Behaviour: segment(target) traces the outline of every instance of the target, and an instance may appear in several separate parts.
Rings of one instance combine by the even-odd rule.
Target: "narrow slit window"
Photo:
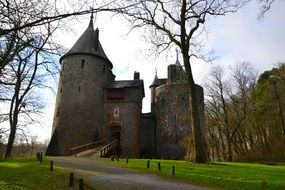
[[[106,67],[107,66],[103,65],[103,73],[105,73]]]
[[[85,60],[86,59],[82,59],[81,62],[81,69],[83,69],[84,68]]]
[[[78,92],[82,91],[81,90],[81,86],[78,86]]]
[[[60,113],[60,107],[57,107],[56,117],[59,117]]]
[[[62,93],[62,88],[60,88],[60,93]]]

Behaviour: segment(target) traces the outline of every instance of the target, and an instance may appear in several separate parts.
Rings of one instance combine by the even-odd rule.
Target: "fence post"
[[[147,168],[151,167],[150,166],[150,160],[148,160],[147,163]]]
[[[52,161],[50,161],[50,171],[53,171],[53,166],[54,162]]]
[[[158,170],[161,171],[161,165],[159,161],[158,164]]]
[[[37,152],[36,155],[37,160],[41,159],[40,158],[40,152]]]
[[[172,166],[172,174],[175,175],[175,166]]]
[[[84,188],[83,179],[81,177],[79,180],[79,190],[84,190]]]
[[[43,160],[43,154],[44,153],[40,152],[40,161],[42,164]]]
[[[69,187],[72,187],[73,185],[74,175],[75,174],[71,172],[69,176]]]

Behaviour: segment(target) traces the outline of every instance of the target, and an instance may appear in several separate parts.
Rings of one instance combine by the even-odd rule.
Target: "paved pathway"
[[[149,174],[130,169],[122,168],[113,166],[95,159],[90,158],[74,157],[50,157],[50,160],[53,160],[55,165],[62,167],[70,171],[74,172],[76,176],[83,177],[86,183],[97,190],[209,190],[210,188],[203,187],[192,185],[185,183],[172,179],[163,178],[152,174]]]

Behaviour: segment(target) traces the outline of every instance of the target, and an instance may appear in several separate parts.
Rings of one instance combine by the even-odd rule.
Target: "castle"
[[[142,113],[142,100],[145,96],[144,85],[144,81],[140,79],[140,73],[134,72],[133,80],[115,80],[115,76],[112,72],[113,65],[106,55],[99,40],[99,29],[94,30],[92,15],[89,26],[70,50],[60,58],[61,70],[60,78],[58,86],[52,132],[52,137],[45,155],[60,156],[71,155],[70,149],[82,145],[102,140],[107,144],[116,140],[117,142],[120,155],[131,157],[161,157],[175,159],[182,159],[185,155],[185,150],[180,142],[185,136],[191,134],[191,123],[189,105],[189,96],[188,89],[185,85],[184,74],[182,67],[177,59],[176,63],[168,66],[168,77],[164,79],[160,79],[155,75],[153,82],[150,86],[151,92],[151,113]],[[203,117],[203,88],[197,85],[198,96],[200,108],[200,116]]]

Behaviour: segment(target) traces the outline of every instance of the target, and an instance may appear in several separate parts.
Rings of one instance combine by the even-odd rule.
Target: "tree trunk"
[[[205,136],[203,128],[204,128],[204,122],[200,120],[201,116],[203,110],[199,110],[199,100],[197,96],[196,89],[196,85],[193,78],[190,62],[188,54],[188,50],[184,53],[182,49],[183,60],[187,77],[187,81],[189,86],[190,95],[189,99],[191,110],[192,131],[193,143],[193,161],[197,163],[206,163],[208,159],[207,158],[207,149]]]
[[[233,153],[232,152],[232,141],[230,137],[230,136],[228,129],[226,135],[228,136],[226,137],[227,141],[227,157],[228,155],[227,160],[227,161],[232,162]]]
[[[10,107],[9,116],[10,128],[10,132],[7,145],[4,156],[4,159],[7,159],[11,157],[11,155],[13,144],[15,139],[17,126],[18,122],[19,108],[20,103],[19,98],[20,84],[20,82],[21,84],[19,75],[17,78],[17,82],[15,87],[15,91]],[[20,68],[20,65],[19,66]]]
[[[7,159],[11,157],[11,154],[14,141],[16,133],[16,126],[13,125],[11,128],[11,130],[9,136],[8,142],[6,148],[4,156],[4,159]]]
[[[194,159],[193,157],[194,162],[199,163],[205,163],[207,160],[207,155],[205,149],[205,136],[204,136],[202,127],[205,127],[200,124],[202,123],[200,120],[200,112],[198,106],[197,93],[196,95],[195,83],[194,85],[192,84],[190,88],[190,95],[191,93],[190,101],[191,107],[192,113],[191,111],[192,121],[192,131],[194,146]]]

